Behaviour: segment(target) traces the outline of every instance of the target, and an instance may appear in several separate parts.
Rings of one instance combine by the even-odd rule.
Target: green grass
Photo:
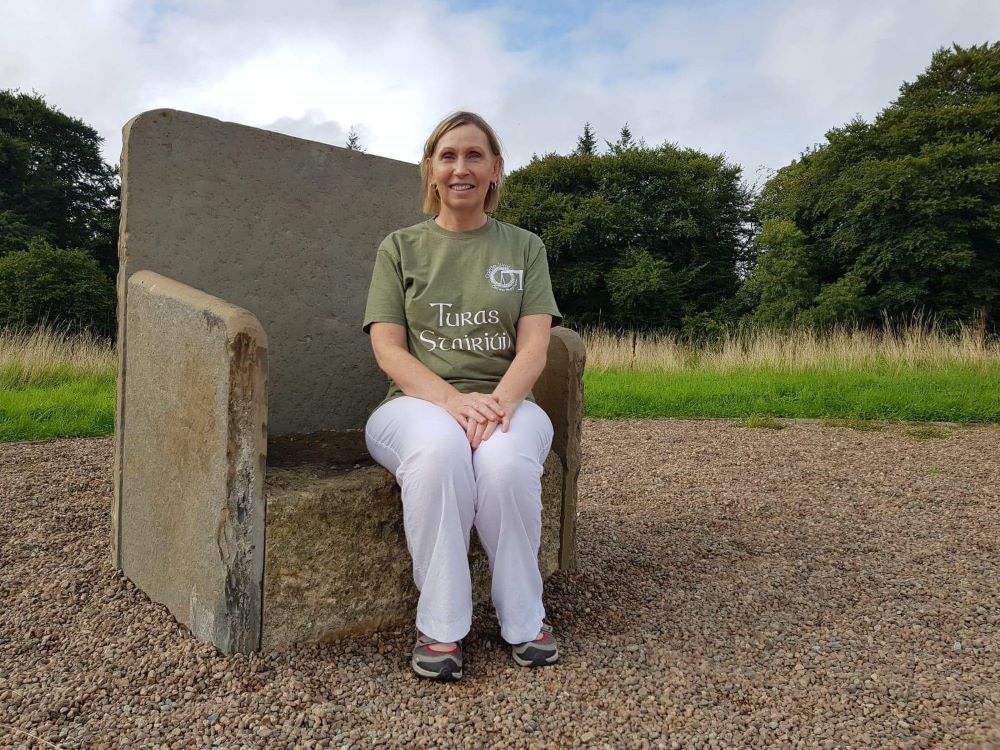
[[[35,440],[59,437],[80,437],[109,435],[114,429],[115,397],[115,373],[83,375],[71,368],[61,367],[37,374],[29,382],[19,373],[10,368],[0,371],[0,442]]]
[[[934,427],[919,427],[914,429],[908,430],[906,434],[913,438],[921,440],[932,439],[938,439],[948,437],[949,431]]]
[[[885,427],[877,422],[861,420],[862,419],[822,419],[823,426],[832,427],[844,427],[858,431],[883,431]]]
[[[710,417],[727,418],[769,417],[930,422],[983,423],[1000,422],[1000,365],[987,368],[890,369],[880,372],[834,371],[794,372],[755,369],[737,370],[723,373],[706,369],[667,373],[617,371],[585,371],[585,415],[600,418]]]
[[[754,414],[736,425],[739,427],[744,428],[766,429],[779,430],[784,429],[788,426],[772,417]]]
[[[819,418],[829,425],[862,430],[881,429],[867,420],[914,422],[1000,423],[1000,367],[985,369],[888,370],[884,373],[836,372],[823,371],[794,373],[760,370],[741,370],[724,373],[698,369],[677,373],[639,373],[624,371],[585,371],[586,416],[606,418],[706,417],[746,419],[740,426],[777,429],[784,426],[774,418]],[[108,435],[114,430],[115,372],[94,375],[65,366],[28,374],[11,366],[0,370],[0,442]],[[919,426],[906,433],[916,439],[935,439],[948,435],[934,426]]]

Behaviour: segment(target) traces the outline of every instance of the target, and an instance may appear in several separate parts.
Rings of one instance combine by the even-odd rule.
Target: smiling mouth
[[[449,187],[450,190],[458,192],[463,192],[468,191],[474,189],[474,186],[469,184],[456,184]]]

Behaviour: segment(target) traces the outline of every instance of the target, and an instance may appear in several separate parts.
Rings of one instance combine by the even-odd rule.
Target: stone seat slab
[[[412,563],[406,542],[399,484],[389,471],[348,447],[339,459],[324,458],[314,442],[299,440],[311,461],[295,464],[287,452],[279,466],[268,466],[264,489],[266,514],[262,647],[271,650],[302,642],[315,642],[368,633],[414,622],[419,594],[413,582]],[[543,523],[539,565],[544,580],[559,568],[563,473],[560,458],[551,451],[544,465],[542,480]],[[474,607],[492,607],[489,562],[473,528],[469,542]],[[317,439],[343,448],[351,443],[347,435]]]

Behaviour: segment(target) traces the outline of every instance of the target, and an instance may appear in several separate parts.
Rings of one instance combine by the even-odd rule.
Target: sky
[[[937,48],[997,41],[1000,36],[1000,2],[993,0],[705,0],[592,2],[495,0],[0,0],[0,88],[41,93],[49,104],[93,126],[104,139],[103,154],[110,164],[120,160],[122,126],[137,113],[158,108],[178,109],[341,146],[350,127],[356,128],[368,153],[416,163],[427,135],[439,120],[456,109],[480,112],[501,135],[508,172],[527,163],[533,154],[568,153],[589,120],[601,143],[615,140],[623,123],[650,146],[668,142],[719,155],[742,167],[747,183],[759,182],[857,115],[869,121],[896,98],[900,86],[925,70]]]

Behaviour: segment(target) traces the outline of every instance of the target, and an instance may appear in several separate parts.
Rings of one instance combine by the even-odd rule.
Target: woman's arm
[[[399,324],[386,322],[375,322],[370,325],[370,337],[377,364],[400,388],[404,394],[432,402],[439,406],[445,406],[449,398],[459,392],[456,388],[428,368],[408,351],[405,327]]]
[[[511,417],[519,404],[523,401],[546,366],[547,354],[551,333],[552,316],[548,314],[533,314],[521,317],[517,323],[516,355],[507,371],[493,392],[505,412],[502,428],[506,432]]]
[[[481,394],[464,394],[428,368],[410,353],[407,346],[405,327],[399,324],[386,322],[373,322],[369,329],[373,349],[377,364],[399,387],[405,395],[429,401],[447,410],[465,429],[474,431],[474,426],[463,420],[473,419],[474,423],[496,423],[503,417],[502,408],[492,396]]]

